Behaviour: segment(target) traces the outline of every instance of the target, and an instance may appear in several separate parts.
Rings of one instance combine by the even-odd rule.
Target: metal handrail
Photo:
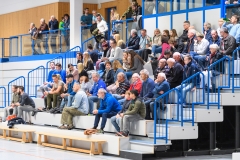
[[[82,48],[81,52],[84,52],[84,44],[86,43],[94,38],[94,36],[93,36],[88,39],[82,42]]]
[[[11,102],[10,97],[10,84],[15,81],[19,79],[23,78],[24,85],[23,83],[24,89],[25,87],[25,77],[23,76],[19,76],[21,77],[18,77],[14,79],[8,83],[8,105],[10,105],[10,100]]]
[[[4,101],[4,106],[2,107],[6,107],[6,88],[2,86],[0,86],[0,89],[3,89],[4,93],[2,94],[4,95],[3,98],[4,96],[3,103]],[[0,108],[1,108],[1,107],[0,106]]]

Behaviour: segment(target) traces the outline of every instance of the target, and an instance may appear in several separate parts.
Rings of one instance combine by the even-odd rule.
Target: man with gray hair
[[[132,29],[131,31],[131,35],[129,39],[127,44],[127,48],[126,49],[138,50],[139,48],[140,37],[137,35],[137,30],[136,29]]]
[[[51,45],[52,53],[57,53],[56,44],[56,39],[58,32],[58,30],[57,32],[59,25],[58,27],[59,22],[58,21],[53,14],[50,19],[48,24],[51,36],[50,37],[50,41]]]
[[[152,92],[154,94],[153,98],[155,99],[165,93],[170,90],[170,86],[166,79],[166,75],[163,73],[159,73],[156,80],[155,81],[155,86]],[[157,105],[157,117],[160,118],[159,115],[160,117],[160,110],[161,110],[165,111],[166,107],[165,108],[164,104],[167,103],[167,97],[163,98],[165,99],[160,99],[160,101],[158,101],[156,105]],[[152,102],[150,103],[150,107],[152,114],[152,118],[154,118],[154,102]]]
[[[183,77],[183,71],[184,69],[182,65],[178,63],[177,64],[173,58],[169,58],[167,61],[167,62],[169,69],[167,80],[168,81],[170,85],[170,89],[174,88],[178,86],[182,83]]]
[[[88,94],[87,92],[89,104],[89,114],[92,114],[93,110],[93,108],[94,102],[98,102],[98,100],[99,100],[97,96],[98,90],[102,88],[105,89],[106,89],[106,85],[104,81],[101,78],[100,80],[100,76],[97,72],[93,72],[92,75],[92,79],[94,82],[94,84],[91,91]]]
[[[46,42],[47,41],[46,36],[47,33],[43,33],[49,31],[49,27],[48,26],[45,22],[45,19],[41,18],[43,19],[40,19],[40,26],[37,30],[38,34],[38,39],[36,39],[36,44],[38,47],[38,54],[43,54],[43,52],[42,52],[40,43],[43,42],[43,45],[45,53],[47,53]]]
[[[183,54],[188,54],[192,51],[194,51],[194,41],[196,38],[195,34],[196,36],[196,30],[195,29],[191,29],[189,30],[188,31],[188,39],[186,48],[183,50]]]
[[[149,74],[148,70],[144,69],[140,71],[140,76],[143,82],[142,84],[142,88],[139,96],[142,97],[144,102],[146,106],[146,119],[151,119],[150,116],[150,108],[149,104],[150,104],[152,97],[153,99],[153,94],[152,92],[154,88],[155,85],[154,82],[150,77],[149,79]]]
[[[73,90],[73,91],[77,93],[74,96],[74,100],[70,107],[66,107],[64,108],[62,113],[61,122],[62,126],[58,127],[60,129],[66,129],[70,130],[74,128],[73,121],[73,117],[76,116],[82,116],[87,115],[89,110],[89,106],[88,99],[86,94],[82,89],[81,91],[81,87],[79,83],[74,83]],[[65,126],[66,125],[68,126]]]
[[[233,51],[235,50],[237,46],[236,44],[236,40],[233,36],[229,35],[228,29],[224,27],[223,26],[220,30],[220,35],[221,33],[222,38],[220,46],[220,50],[219,52],[223,55],[233,56],[232,55]],[[236,54],[234,58],[237,59],[237,58]]]
[[[98,133],[104,133],[104,129],[107,121],[107,118],[110,118],[116,115],[122,108],[116,99],[104,89],[102,88],[101,87],[98,91],[98,97],[100,100],[100,107],[97,111],[97,109],[93,110],[93,113],[95,116],[94,126],[93,129],[97,129],[101,116],[102,118],[100,130],[98,130]]]
[[[114,97],[118,100],[123,99],[125,95],[124,95],[127,90],[129,89],[130,85],[128,80],[126,79],[125,78],[125,74],[123,72],[119,72],[121,73],[118,73],[117,78],[117,80],[115,84],[116,91],[114,92],[117,94],[113,94],[113,98]]]

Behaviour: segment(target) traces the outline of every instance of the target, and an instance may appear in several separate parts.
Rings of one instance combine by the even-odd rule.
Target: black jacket
[[[108,86],[114,83],[114,75],[115,73],[113,69],[110,69],[107,75],[106,79],[105,80],[106,69],[104,72],[101,78],[102,78],[106,85]]]
[[[171,68],[169,70],[167,80],[169,82],[170,86],[171,89],[176,87],[180,85],[182,83],[183,77],[183,71],[184,69],[182,65],[178,63],[174,63],[176,64]]]
[[[140,37],[138,36],[134,36],[136,37],[130,37],[127,44],[128,49],[138,50],[139,48]]]
[[[86,71],[84,70],[82,70],[79,74],[79,78],[83,76],[89,77],[88,76],[88,75]]]
[[[88,60],[87,64],[88,65],[84,66],[84,70],[87,72],[93,70],[94,70],[94,66],[92,61]]]
[[[58,29],[59,25],[57,24],[59,24],[57,19],[53,20],[55,21],[50,20],[48,24],[50,30],[56,30]],[[51,31],[53,32],[50,31],[50,33],[57,33],[57,31]]]
[[[224,57],[223,56],[221,53],[217,52],[217,53],[213,55],[212,53],[210,56],[210,60],[208,62],[210,63],[206,66],[210,66],[211,65],[220,59]],[[222,73],[224,70],[223,71],[224,67],[224,61],[219,62],[221,63],[215,65],[210,68],[212,70]],[[207,68],[206,69],[207,71]]]

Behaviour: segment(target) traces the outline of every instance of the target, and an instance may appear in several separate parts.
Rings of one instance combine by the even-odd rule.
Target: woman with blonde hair
[[[84,52],[83,55],[83,66],[85,71],[87,72],[95,69],[94,68],[93,62],[88,52]]]
[[[77,65],[79,76],[80,79],[82,76],[88,76],[87,72],[84,70],[83,63],[78,63]]]
[[[169,32],[170,36],[170,40],[171,39],[177,40],[178,38],[178,37],[177,33],[175,29],[170,30],[170,34]]]
[[[152,43],[152,54],[153,52],[152,56],[156,56],[157,53],[161,53],[162,51],[161,45],[162,45],[161,39],[161,35],[162,35],[160,30],[158,28],[154,30],[154,35]]]

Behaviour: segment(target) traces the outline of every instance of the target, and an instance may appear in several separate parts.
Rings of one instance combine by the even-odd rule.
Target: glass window
[[[186,0],[173,0],[173,11],[186,10]]]
[[[201,0],[189,0],[189,9],[198,8],[204,7],[203,6],[203,1]]]
[[[219,5],[221,2],[221,0],[206,0],[205,6]]]

